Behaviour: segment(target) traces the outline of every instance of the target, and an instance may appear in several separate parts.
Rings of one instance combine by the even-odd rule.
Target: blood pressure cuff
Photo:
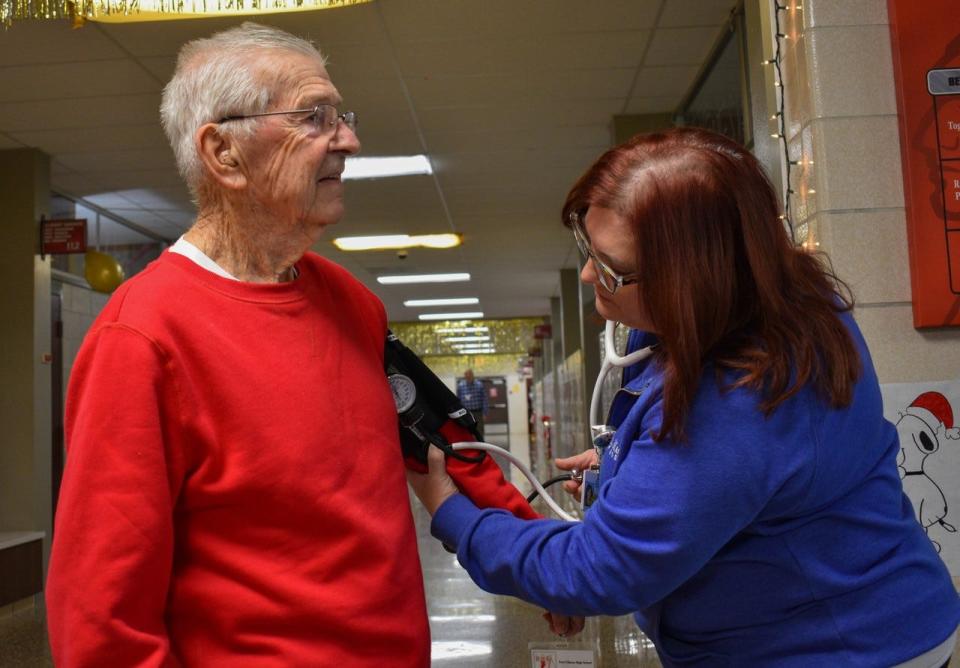
[[[463,408],[457,397],[419,358],[388,331],[385,353],[385,368],[398,410],[400,438],[405,464],[409,469],[422,473],[427,473],[427,454],[430,444],[434,444],[446,453],[446,468],[459,490],[480,508],[498,508],[506,510],[523,519],[540,518],[517,488],[506,480],[497,462],[481,450],[452,451],[449,445],[459,442],[479,441],[474,417]]]
[[[460,490],[480,508],[500,508],[508,511],[522,519],[534,519],[543,517],[534,511],[524,496],[514,485],[506,480],[499,465],[491,456],[487,455],[478,463],[470,463],[451,457],[446,458],[447,471]],[[440,430],[441,435],[450,443],[466,440],[474,440],[465,429],[450,420]],[[481,450],[463,450],[462,454],[473,455],[484,454]]]

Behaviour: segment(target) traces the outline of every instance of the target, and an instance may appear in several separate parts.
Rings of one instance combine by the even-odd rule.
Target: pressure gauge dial
[[[393,395],[398,414],[402,414],[409,410],[413,405],[416,399],[416,387],[414,383],[410,378],[402,374],[397,373],[387,376]]]

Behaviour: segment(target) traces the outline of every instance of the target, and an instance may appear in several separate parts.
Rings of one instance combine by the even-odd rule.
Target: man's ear
[[[239,190],[246,186],[246,176],[240,166],[238,146],[233,138],[220,132],[218,124],[208,123],[198,129],[195,136],[195,145],[204,170],[212,181],[222,187],[233,190]]]

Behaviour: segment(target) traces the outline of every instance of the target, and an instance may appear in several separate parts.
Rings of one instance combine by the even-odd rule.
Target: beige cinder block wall
[[[792,159],[801,163],[792,167],[793,217],[806,243],[827,251],[839,276],[850,284],[857,302],[855,314],[870,347],[881,383],[960,379],[960,329],[918,331],[913,328],[903,187],[892,59],[886,0],[805,0],[787,3],[791,8],[780,13],[782,31],[789,36],[782,42],[787,128]]]

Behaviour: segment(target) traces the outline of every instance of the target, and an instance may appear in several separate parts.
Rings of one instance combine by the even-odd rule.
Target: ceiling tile
[[[129,170],[111,171],[85,172],[97,189],[89,192],[110,192],[138,188],[157,188],[177,186],[181,185],[181,178],[175,169],[127,169]]]
[[[638,114],[667,113],[675,111],[683,96],[678,94],[670,96],[654,96],[650,97],[641,95],[636,95],[631,99],[626,108],[625,112],[629,114]]]
[[[179,228],[187,229],[193,224],[196,219],[196,211],[192,208],[175,211],[169,211],[165,210],[157,212],[159,216],[170,224]]]
[[[138,225],[152,229],[158,225],[171,226],[169,222],[152,212],[138,208],[129,208],[109,207],[110,211],[127,220]]]
[[[485,0],[481,3],[470,0],[403,0],[381,0],[379,4],[391,37],[397,43],[416,42],[442,35],[456,34],[466,39],[484,39],[582,31],[613,31],[653,28],[660,1],[610,0],[586,3],[581,0],[539,0],[519,2],[512,0]]]
[[[192,209],[186,187],[178,188],[155,189],[137,188],[120,191],[116,194],[131,202],[137,207],[152,210],[156,212],[177,212],[188,206]],[[168,215],[162,214],[166,219],[171,220]]]
[[[102,208],[117,209],[126,209],[134,206],[132,202],[118,193],[100,193],[92,195],[87,195],[84,199],[93,204]]]
[[[313,41],[323,49],[325,45],[345,43],[360,44],[376,40],[381,29],[372,21],[373,7],[358,6],[326,10],[310,10],[285,14],[261,15],[254,18],[257,23],[275,26]],[[217,17],[164,23],[98,24],[98,28],[135,56],[150,56],[175,55],[183,44],[238,25],[251,17]]]
[[[537,150],[554,142],[568,149],[601,145],[608,141],[610,135],[608,127],[602,125],[596,126],[543,127],[517,130],[511,127],[492,124],[484,127],[453,132],[429,132],[425,134],[427,145],[432,153],[442,154],[478,152],[488,151],[491,146],[507,146],[515,150]]]
[[[542,102],[550,100],[572,102],[597,99],[626,98],[636,69],[632,68],[619,68],[559,70],[546,72],[529,73],[520,71],[483,75],[415,77],[407,79],[408,89],[416,106],[437,107],[454,100],[463,105],[474,106],[496,101],[506,105],[523,107],[527,100]]]
[[[670,66],[658,67],[644,67],[639,71],[633,97],[675,97],[679,100],[689,89],[699,71],[699,66]]]
[[[68,168],[81,173],[96,174],[102,172],[112,172],[124,170],[156,170],[165,169],[170,171],[174,177],[178,174],[172,151],[167,150],[136,149],[62,154],[58,155],[58,160]]]
[[[428,233],[449,231],[445,228],[438,230],[434,227],[425,227],[422,220],[446,220],[432,176],[407,176],[387,179],[376,179],[349,181],[345,189],[346,220],[352,224],[366,220],[391,221],[394,226],[392,230],[378,233],[388,233],[401,229],[407,233]]]
[[[359,136],[361,147],[360,157],[379,156],[417,155],[424,152],[419,136],[413,131],[403,134],[392,134],[386,130],[376,131],[368,128],[364,120],[365,116],[360,116]]]
[[[161,85],[138,65],[130,60],[104,60],[96,61],[33,65],[0,68],[0,102],[57,99],[60,103],[62,113],[69,113],[74,98],[152,92],[159,92]]]
[[[257,21],[283,29],[311,40],[324,51],[333,45],[350,44],[373,44],[383,41],[383,27],[378,16],[376,3],[321,10],[311,10],[258,17]]]
[[[38,148],[52,155],[94,151],[104,148],[105,144],[117,145],[132,149],[147,148],[160,151],[169,150],[169,144],[157,122],[147,125],[113,126],[104,133],[93,133],[78,129],[11,131],[11,135],[27,145]]]
[[[135,56],[175,56],[183,44],[191,40],[209,36],[213,33],[239,24],[244,19],[229,17],[210,18],[158,23],[152,22],[115,24],[107,23],[95,24],[96,29],[116,42],[127,52]]]
[[[44,63],[75,63],[80,61],[113,59],[125,57],[125,53],[96,29],[75,30],[68,20],[39,20],[37,21],[18,21],[0,34],[0,77],[5,67],[23,65],[34,65]]]
[[[719,29],[715,26],[707,27],[657,29],[655,33],[644,61],[644,66],[701,65],[719,36]]]
[[[327,69],[334,84],[339,87],[344,82],[353,82],[357,87],[362,86],[376,87],[378,81],[396,78],[396,70],[389,45],[377,40],[351,44],[336,44],[321,48],[327,59]]]
[[[12,136],[4,134],[0,134],[0,150],[7,149],[23,148],[25,147],[23,142],[17,140]]]
[[[547,100],[531,99],[522,104],[498,104],[490,99],[485,105],[467,106],[429,106],[417,105],[418,118],[424,130],[443,131],[453,131],[472,128],[484,128],[494,121],[513,128],[561,127],[604,124],[609,123],[613,115],[620,112],[625,102],[622,98],[609,99],[593,99],[587,104],[566,104],[561,100]]]
[[[70,172],[62,172],[58,174],[55,173],[51,175],[52,190],[69,194],[75,196],[83,196],[99,190],[95,182],[89,176]]]
[[[731,12],[737,4],[737,0],[665,0],[665,5],[657,27],[719,26],[727,19]]]
[[[454,75],[473,75],[551,71],[555,70],[633,67],[639,63],[649,37],[649,31],[623,31],[619,32],[584,32],[565,35],[537,35],[531,38],[486,40],[449,40],[413,43],[397,46],[397,59],[403,75],[408,78]]]
[[[141,125],[147,122],[159,123],[160,93],[98,97],[82,97],[69,100],[69,105],[62,99],[52,99],[23,102],[0,102],[0,131],[45,131],[69,128],[110,128],[122,125]]]
[[[165,84],[172,78],[176,65],[176,58],[173,56],[157,56],[153,57],[146,57],[138,58],[137,61],[159,81]]]

